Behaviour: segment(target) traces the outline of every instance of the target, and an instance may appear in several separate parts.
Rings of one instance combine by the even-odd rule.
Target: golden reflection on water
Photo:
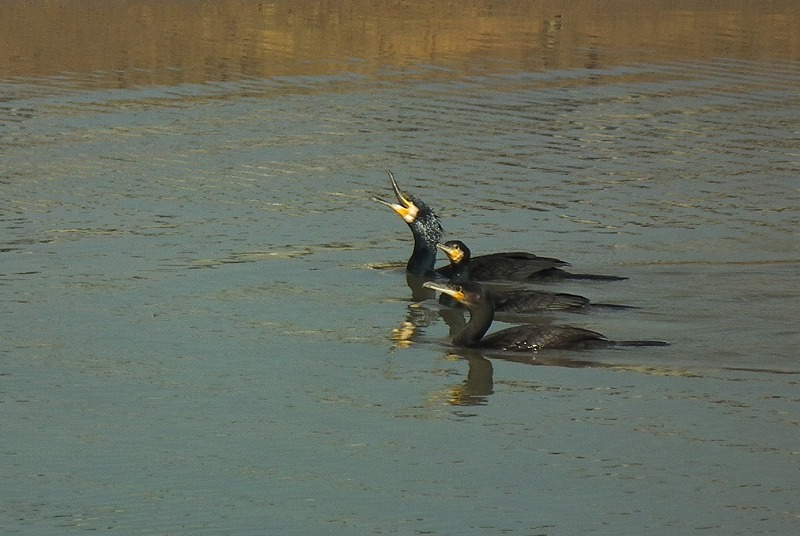
[[[613,2],[565,1],[544,2],[475,0],[457,3],[365,0],[260,2],[247,0],[189,1],[12,0],[0,5],[0,79],[62,76],[96,87],[123,87],[235,80],[242,78],[353,73],[376,77],[421,65],[446,67],[443,77],[466,72],[533,71],[587,67],[598,68],[641,61],[713,58],[800,60],[800,3],[789,0],[764,3],[730,0],[717,2],[620,0]]]

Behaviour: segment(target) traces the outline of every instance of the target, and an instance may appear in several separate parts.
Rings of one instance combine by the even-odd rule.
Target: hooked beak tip
[[[392,186],[394,192],[397,199],[403,206],[407,208],[411,206],[412,202],[403,194],[398,185],[392,172],[387,170]]]

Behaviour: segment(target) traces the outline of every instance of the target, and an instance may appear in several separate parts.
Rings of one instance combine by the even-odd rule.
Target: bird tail
[[[547,281],[568,279],[577,280],[612,281],[626,280],[629,277],[597,274],[575,273],[569,272],[559,268],[549,268],[532,273],[528,277],[529,280],[538,280]]]
[[[616,310],[627,310],[640,309],[640,307],[635,306],[631,306],[619,304],[605,303],[592,303],[590,307],[598,308]]]
[[[614,341],[612,345],[616,346],[643,347],[659,347],[670,346],[670,343],[664,341],[650,340],[630,340],[626,341]]]
[[[570,272],[565,272],[563,277],[566,279],[582,280],[605,281],[619,281],[628,279],[628,277],[622,276],[618,276],[598,274],[572,273]]]

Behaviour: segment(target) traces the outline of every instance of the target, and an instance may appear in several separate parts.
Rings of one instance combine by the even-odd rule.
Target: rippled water
[[[437,62],[405,49],[402,57],[343,47],[338,63],[304,58],[298,71],[264,75],[248,31],[238,46],[243,73],[221,76],[211,60],[173,66],[181,82],[140,83],[154,73],[119,69],[139,83],[108,87],[108,71],[21,73],[25,53],[13,53],[0,83],[0,300],[1,527],[4,533],[60,534],[90,529],[125,534],[374,534],[795,533],[798,528],[799,329],[800,57],[788,50],[765,55],[741,52],[757,39],[740,28],[716,34],[730,53],[698,57],[694,42],[655,41],[643,52],[611,35],[619,28],[609,20],[589,34],[599,65],[524,66],[514,52],[530,54],[523,23],[503,39],[489,29],[515,16],[514,3],[492,16],[476,7],[484,54],[461,56],[449,49]],[[369,198],[391,195],[386,170],[440,213],[448,238],[462,238],[477,252],[522,249],[566,259],[576,271],[627,275],[626,282],[550,282],[545,287],[640,309],[551,315],[556,320],[600,331],[615,339],[667,339],[669,348],[540,353],[534,366],[455,350],[448,343],[450,329],[434,301],[414,302],[402,268],[411,250],[411,235],[398,217]],[[559,26],[583,28],[571,10],[546,25],[544,51],[573,59],[585,54],[587,43],[557,38]],[[429,26],[442,44],[459,25],[435,12]],[[324,19],[306,13],[286,23],[296,37]],[[678,20],[711,17],[689,9]],[[199,72],[218,73],[205,82],[192,79]],[[796,8],[772,18],[793,20]],[[279,55],[282,70],[293,56]]]

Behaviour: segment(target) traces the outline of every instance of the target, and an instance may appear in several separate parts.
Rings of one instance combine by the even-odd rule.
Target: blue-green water
[[[800,524],[797,432],[800,419],[798,340],[800,63],[716,60],[445,77],[432,65],[375,78],[343,75],[120,89],[88,89],[47,81],[3,81],[0,177],[0,423],[0,527],[5,534],[56,534],[88,530],[119,534],[676,534],[794,534]],[[616,283],[552,283],[545,288],[641,307],[634,311],[552,315],[556,318],[622,339],[645,338],[671,341],[669,348],[541,353],[536,366],[454,352],[436,302],[413,303],[402,269],[412,238],[402,221],[369,197],[391,195],[385,169],[441,213],[447,237],[465,239],[476,252],[524,249],[569,260],[576,270],[630,276]]]

